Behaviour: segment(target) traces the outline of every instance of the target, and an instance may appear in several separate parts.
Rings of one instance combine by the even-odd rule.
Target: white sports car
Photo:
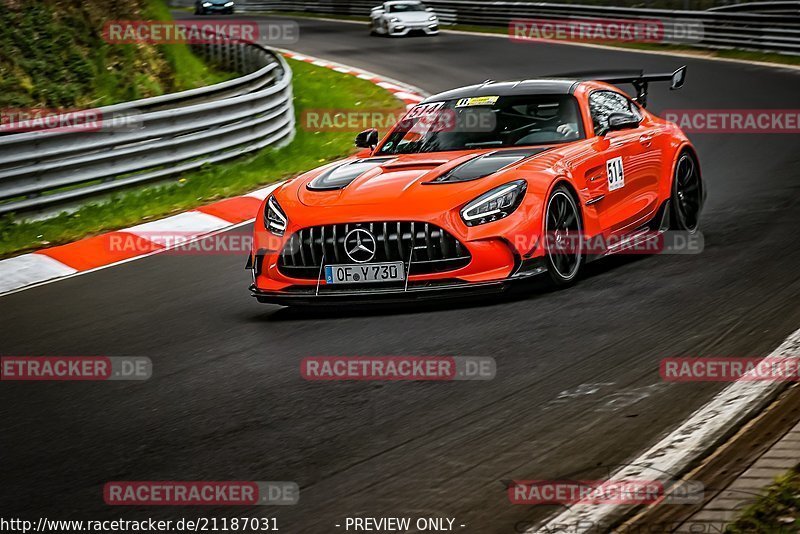
[[[370,15],[370,30],[373,35],[403,36],[413,32],[423,32],[429,35],[437,34],[439,30],[439,20],[433,9],[426,6],[419,1],[399,0],[386,1],[379,6],[372,9]]]

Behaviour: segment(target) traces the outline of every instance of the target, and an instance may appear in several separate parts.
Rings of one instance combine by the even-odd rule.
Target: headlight
[[[435,15],[433,15],[429,17],[429,21],[435,21],[437,20],[437,16]]]
[[[230,1],[226,3],[225,2],[224,7],[231,7],[235,4],[234,3],[233,1]]]
[[[517,180],[490,190],[469,203],[461,211],[461,216],[467,226],[474,226],[505,218],[519,206],[524,196],[527,186],[526,180]]]
[[[264,213],[264,225],[269,231],[278,236],[283,236],[288,224],[288,219],[279,205],[274,196],[269,196]]]
[[[203,7],[208,7],[212,6],[212,3],[210,2],[205,2],[201,5],[203,5]]]
[[[400,19],[396,17],[394,17],[390,19],[389,22],[393,23],[400,22]]]

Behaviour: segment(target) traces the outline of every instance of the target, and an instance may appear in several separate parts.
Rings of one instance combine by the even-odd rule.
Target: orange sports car
[[[283,183],[265,200],[255,223],[253,249],[246,266],[253,271],[251,293],[261,302],[289,305],[331,302],[422,298],[505,288],[514,281],[542,274],[558,287],[574,283],[585,262],[656,240],[668,230],[695,234],[705,195],[696,149],[677,127],[645,110],[649,82],[669,82],[674,90],[684,85],[685,66],[670,74],[635,74],[586,80],[546,78],[506,82],[487,82],[438,94],[413,107],[381,140],[374,129],[358,134],[355,145],[363,149],[353,157],[329,164]],[[633,83],[637,96],[633,99],[615,85]]]

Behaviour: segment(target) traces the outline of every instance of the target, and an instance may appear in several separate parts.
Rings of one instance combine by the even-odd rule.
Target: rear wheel
[[[579,209],[573,196],[565,186],[561,185],[555,188],[548,199],[545,215],[545,231],[546,259],[549,277],[554,285],[558,287],[565,287],[574,283],[583,264],[582,222]]]
[[[702,202],[702,187],[698,163],[690,152],[686,151],[681,154],[676,167],[673,179],[671,199],[671,225],[673,229],[693,233],[697,231],[699,224],[699,219]]]

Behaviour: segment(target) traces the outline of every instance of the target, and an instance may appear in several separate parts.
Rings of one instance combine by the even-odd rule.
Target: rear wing
[[[645,74],[642,70],[638,74],[618,76],[601,76],[592,79],[594,80],[614,84],[631,83],[637,92],[636,101],[645,108],[647,104],[648,86],[650,82],[662,82],[666,81],[670,82],[670,90],[676,90],[681,88],[684,84],[687,66],[683,65],[672,73],[654,74]]]

